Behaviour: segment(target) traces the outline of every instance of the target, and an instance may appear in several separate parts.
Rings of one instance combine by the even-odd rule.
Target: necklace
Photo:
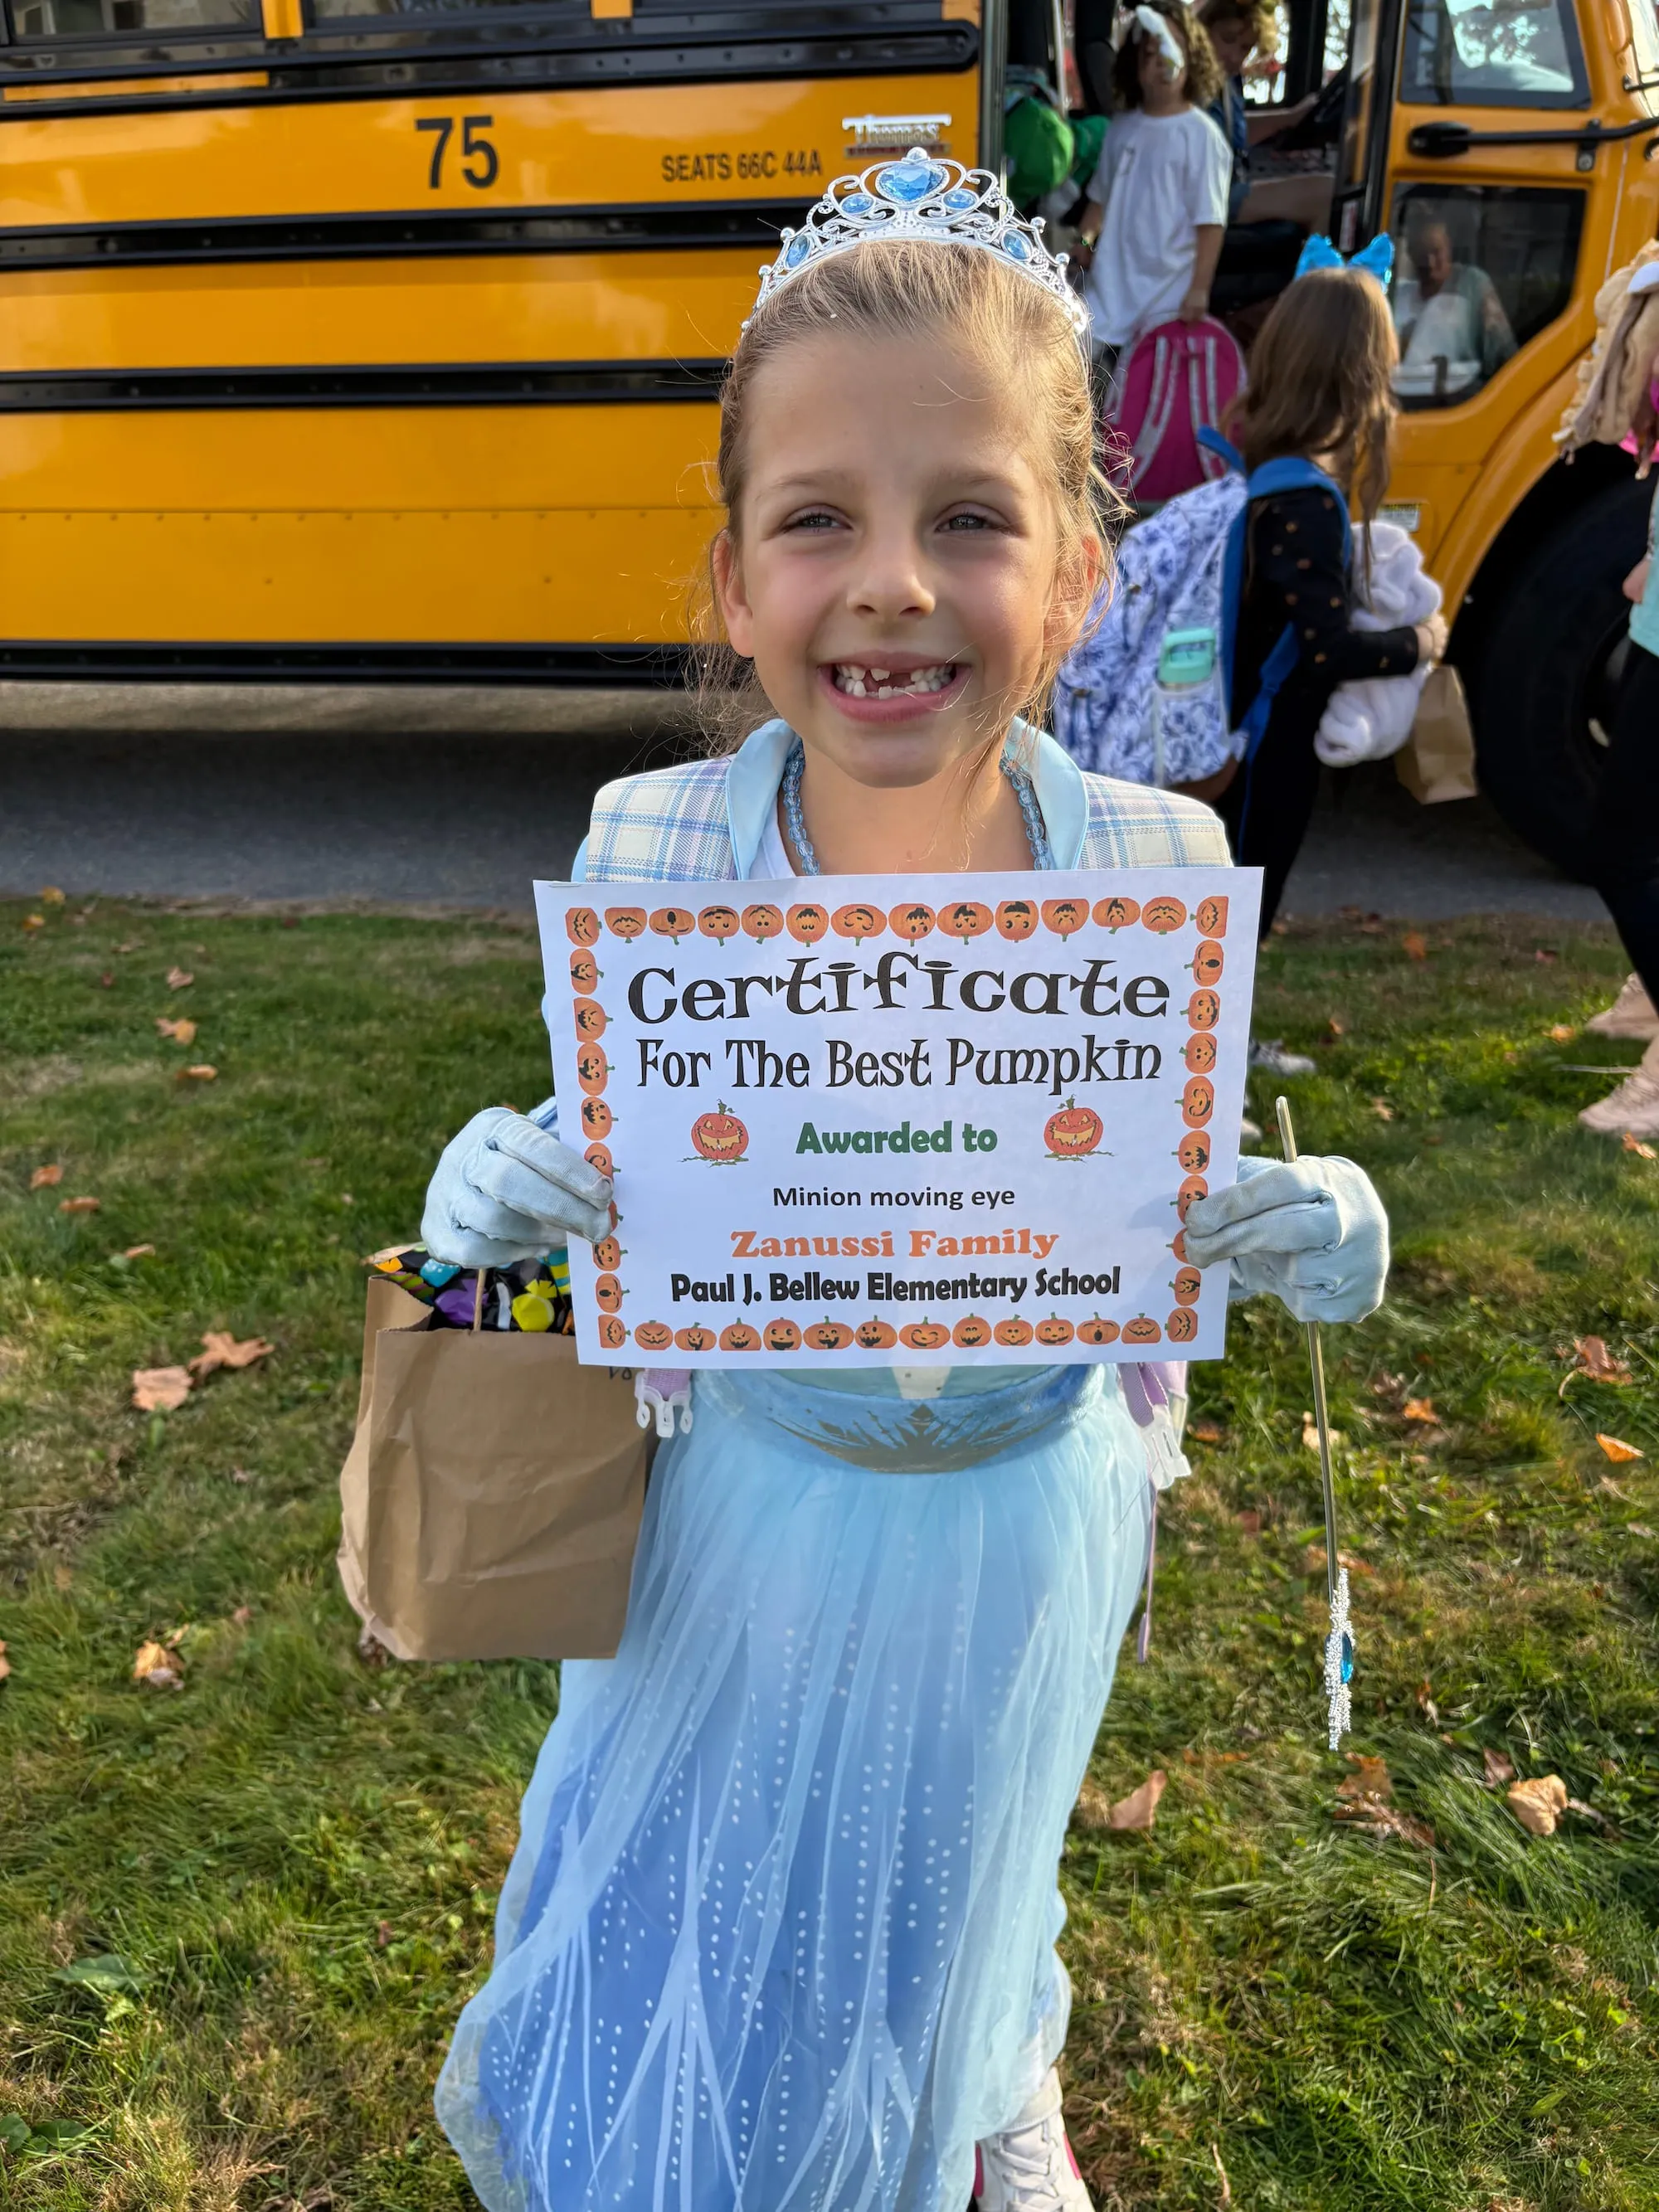
[[[805,827],[800,796],[805,763],[804,747],[797,741],[786,764],[781,787],[785,821],[802,873],[815,876],[822,872],[816,852]],[[1031,853],[1034,868],[1049,871],[1054,864],[1029,770],[1005,756],[1000,765],[1017,797]]]

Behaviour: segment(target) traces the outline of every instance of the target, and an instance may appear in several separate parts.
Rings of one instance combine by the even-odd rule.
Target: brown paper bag
[[[1466,697],[1458,670],[1443,663],[1431,669],[1424,686],[1411,734],[1404,748],[1395,755],[1397,778],[1419,803],[1427,805],[1476,796],[1473,736]]]
[[[637,1422],[631,1370],[579,1366],[570,1337],[431,1328],[427,1307],[392,1283],[369,1284],[357,1429],[341,1476],[343,1530],[338,1563],[347,1597],[374,1637],[398,1658],[434,1660],[611,1656],[620,1640],[645,1490],[648,1438]]]

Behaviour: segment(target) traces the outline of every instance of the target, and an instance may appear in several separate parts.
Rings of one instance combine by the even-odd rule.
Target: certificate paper
[[[1181,1231],[1191,1200],[1234,1180],[1247,1058],[1260,872],[1203,868],[917,877],[846,876],[774,883],[537,884],[562,1137],[614,1179],[616,1219],[611,1237],[569,1248],[580,1360],[668,1367],[979,1365],[1221,1357],[1228,1272],[1188,1263]]]

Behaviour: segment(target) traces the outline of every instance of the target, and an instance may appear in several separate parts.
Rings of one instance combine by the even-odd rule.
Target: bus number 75
[[[484,190],[497,181],[499,163],[495,144],[482,134],[493,127],[493,118],[489,115],[472,115],[462,118],[462,150],[464,156],[460,173],[465,182],[475,189]],[[429,169],[428,185],[434,191],[441,189],[445,155],[457,120],[453,117],[418,118],[415,125],[416,131],[436,134]]]

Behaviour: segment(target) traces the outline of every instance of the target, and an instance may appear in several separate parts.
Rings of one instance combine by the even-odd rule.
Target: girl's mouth
[[[860,721],[893,722],[910,720],[919,712],[934,711],[952,702],[968,679],[965,665],[950,660],[898,668],[887,662],[875,661],[820,664],[819,682],[831,691],[840,710]]]

